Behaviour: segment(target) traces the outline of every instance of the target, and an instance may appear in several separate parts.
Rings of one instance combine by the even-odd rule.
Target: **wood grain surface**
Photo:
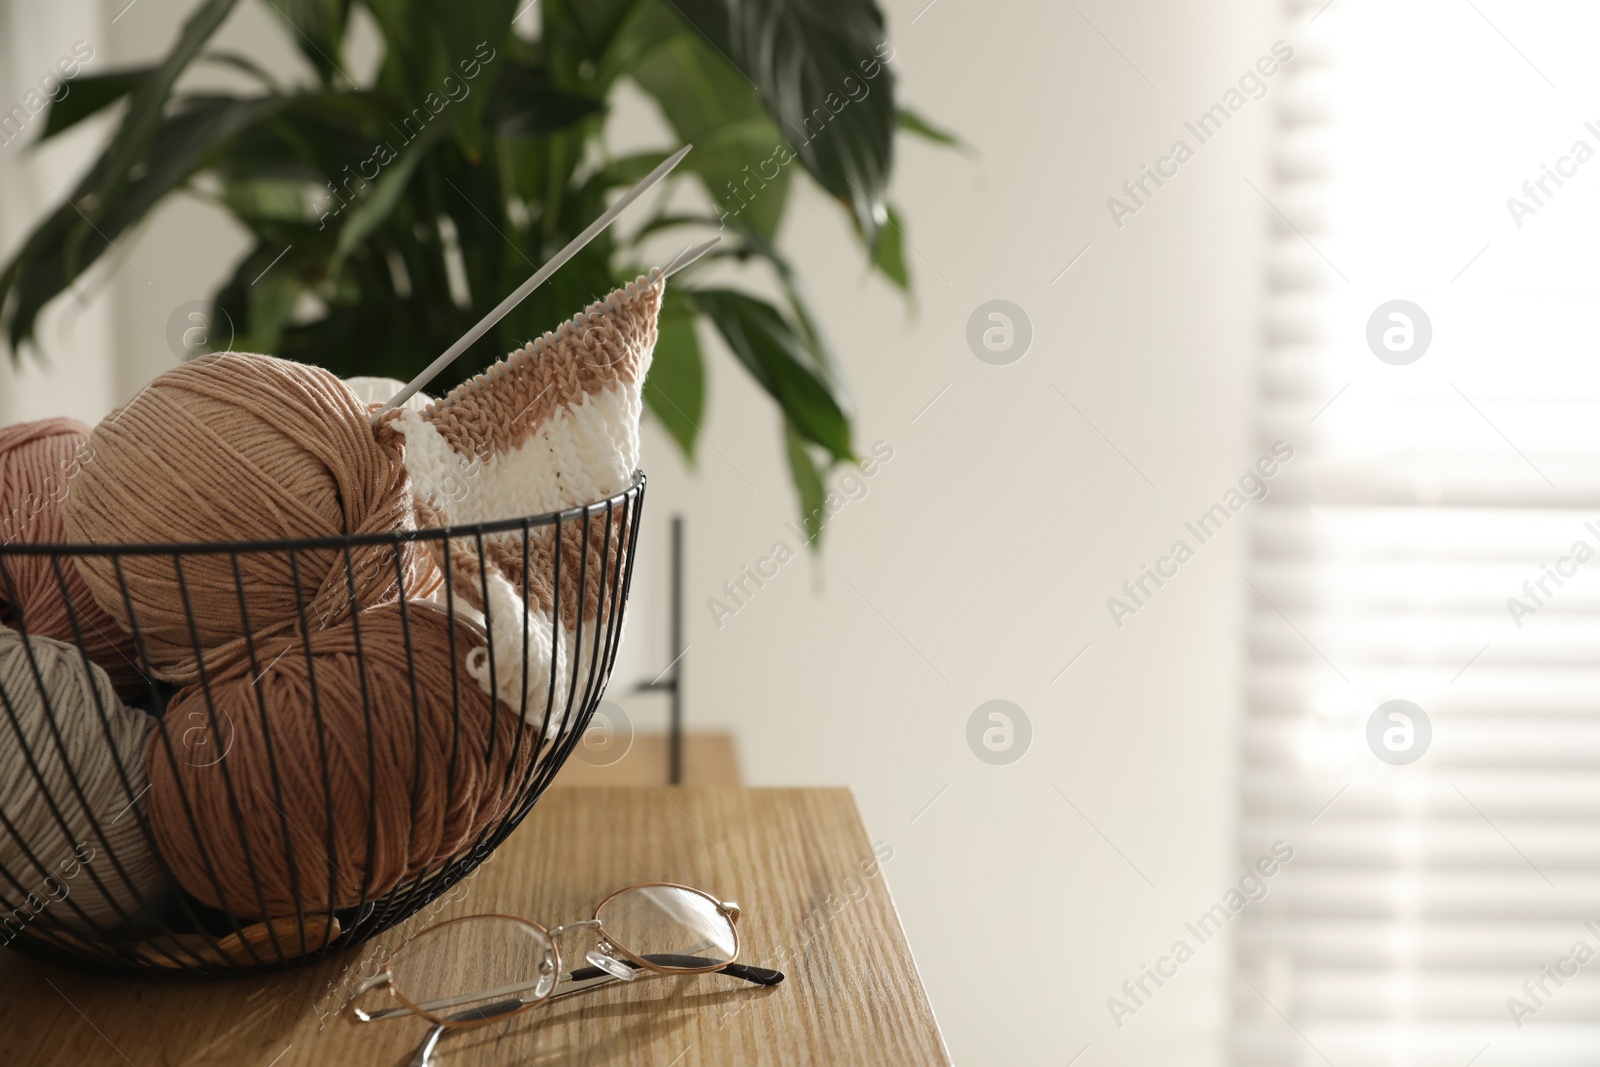
[[[553,782],[552,786],[667,786],[669,778],[668,738],[665,734],[641,733],[635,737],[627,754],[614,763],[603,766],[584,762],[584,749],[580,746],[562,767]],[[683,739],[683,785],[737,786],[741,783],[732,735],[711,733],[687,733]]]
[[[312,1064],[406,1065],[428,1027],[412,1018],[355,1026],[338,1017],[346,988],[372,969],[382,950],[432,921],[464,914],[508,911],[551,925],[592,916],[594,904],[614,889],[648,880],[686,883],[741,905],[741,961],[783,969],[788,980],[768,990],[716,975],[668,977],[615,986],[523,1014],[503,1031],[490,1026],[442,1041],[433,1061],[440,1066],[627,1064],[690,1067],[701,1064],[943,1064],[949,1062],[886,885],[893,852],[869,842],[847,789],[575,788],[547,792],[517,833],[468,881],[422,916],[337,959],[279,976],[204,983],[139,982],[93,978],[0,950],[0,1065],[131,1065],[135,1067],[300,1067]],[[585,947],[563,947],[569,969]]]

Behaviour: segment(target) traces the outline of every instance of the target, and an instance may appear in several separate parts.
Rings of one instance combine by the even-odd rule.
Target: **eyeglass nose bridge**
[[[552,941],[571,931],[590,928],[598,930],[602,927],[599,919],[586,919],[563,924],[550,928],[548,935]]]
[[[632,981],[639,976],[639,971],[626,960],[618,958],[619,954],[606,938],[600,920],[595,918],[567,923],[553,928],[549,932],[552,943],[568,932],[583,929],[592,929],[600,934],[599,945],[585,953],[585,959],[589,964],[622,981]]]
[[[392,976],[388,969],[377,973],[359,983],[351,994],[347,1001],[347,1017],[353,1022],[367,1023],[383,1017],[394,1011],[401,1011],[405,1009],[392,1009],[376,1012],[370,1012],[359,1006],[357,1002],[366,994],[380,988],[392,988]]]

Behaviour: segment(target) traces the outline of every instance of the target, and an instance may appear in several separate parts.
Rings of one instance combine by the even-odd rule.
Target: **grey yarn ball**
[[[61,927],[92,938],[99,929],[114,927],[165,884],[167,878],[151,847],[144,814],[145,748],[156,720],[120,702],[105,671],[84,659],[76,647],[41,635],[24,639],[15,631],[0,627],[0,945],[26,932]]]

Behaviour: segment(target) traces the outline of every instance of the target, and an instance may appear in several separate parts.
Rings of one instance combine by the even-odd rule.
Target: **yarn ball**
[[[190,686],[175,698],[148,753],[151,821],[161,853],[184,888],[197,899],[240,916],[263,918],[352,906],[375,899],[463,852],[506,813],[523,787],[535,737],[511,711],[494,705],[464,671],[467,650],[484,644],[482,632],[425,601],[370,608],[338,627],[313,634],[308,643],[294,638],[261,643],[257,654],[265,669],[253,684],[249,667],[223,680],[209,679],[210,702],[202,686]],[[220,746],[185,745],[192,723],[201,723]],[[414,651],[415,672],[408,667],[407,645]]]
[[[34,555],[0,555],[0,623],[60,641],[79,644],[94,662],[105,669],[118,692],[128,699],[140,699],[147,683],[138,669],[134,640],[98,605],[71,558]],[[73,419],[55,418],[0,428],[0,544],[58,544],[66,541],[61,514],[69,479],[92,459],[86,448],[90,429]]]
[[[349,388],[327,370],[261,355],[223,352],[185,364],[159,376],[138,397],[95,427],[89,442],[96,458],[73,479],[62,511],[67,539],[82,544],[252,541],[382,533],[415,529],[413,498],[398,434],[371,426],[366,408]],[[170,555],[121,556],[126,600],[110,557],[81,557],[77,564],[96,600],[126,629],[139,633],[155,674],[182,685],[243,656],[248,633],[260,638],[296,632],[303,612],[311,629],[334,627],[361,609],[394,600],[411,589],[432,569],[424,554],[408,543],[354,548],[240,553],[235,561],[229,553],[189,554],[177,565]]]
[[[0,900],[11,918],[88,933],[115,926],[167,882],[144,826],[145,746],[156,720],[121,704],[106,673],[93,663],[86,664],[77,646],[0,627],[0,793]]]

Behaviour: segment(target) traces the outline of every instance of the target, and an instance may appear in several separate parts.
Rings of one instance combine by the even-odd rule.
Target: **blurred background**
[[[1571,0],[1363,3],[886,0],[897,100],[959,138],[959,148],[900,135],[890,187],[910,293],[872,269],[850,219],[815,182],[795,180],[777,242],[797,269],[851,399],[857,452],[880,458],[871,477],[825,474],[840,499],[813,554],[795,530],[799,508],[774,403],[702,325],[707,399],[692,467],[659,419],[646,424],[647,524],[629,629],[611,697],[642,736],[665,728],[665,702],[627,687],[671,664],[669,521],[684,518],[684,709],[692,734],[725,738],[744,784],[847,784],[873,836],[894,848],[887,876],[952,1056],[958,1063],[1588,1065],[1600,1059],[1600,988],[1584,966],[1600,939],[1600,734],[1595,713],[1599,586],[1585,563],[1600,546],[1600,383],[1593,326],[1600,121],[1591,48],[1600,14]],[[60,413],[94,422],[177,361],[166,337],[175,310],[214,294],[254,239],[204,196],[169,199],[47,310],[21,363],[0,359],[0,423]],[[0,2],[0,105],[9,106],[83,41],[94,74],[155,61],[173,46],[191,0]],[[0,252],[9,258],[101,149],[114,111],[36,148],[28,132],[0,148]],[[245,0],[214,38],[287,83],[313,76],[271,2]],[[653,99],[624,81],[605,120],[605,143],[617,155],[675,144]],[[377,30],[358,8],[345,47],[358,82],[375,61]],[[724,260],[699,280],[776,294],[771,275]],[[759,585],[743,577],[782,542],[795,554]],[[239,71],[205,68],[197,84],[247,85]],[[518,33],[538,33],[537,0],[518,14]]]

